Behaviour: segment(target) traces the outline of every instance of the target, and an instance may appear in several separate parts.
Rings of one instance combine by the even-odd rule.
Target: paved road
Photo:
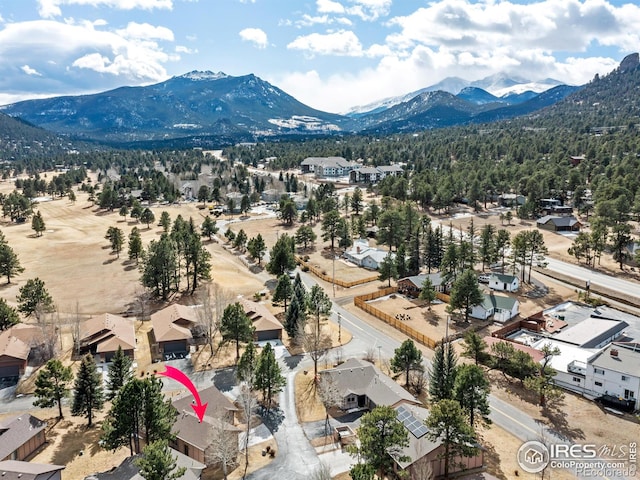
[[[610,276],[585,267],[580,266],[547,257],[546,261],[548,262],[547,268],[552,271],[560,273],[577,279],[581,279],[585,281],[590,281],[592,285],[598,285],[616,291],[622,292],[628,295],[632,295],[640,298],[640,284],[626,280]]]

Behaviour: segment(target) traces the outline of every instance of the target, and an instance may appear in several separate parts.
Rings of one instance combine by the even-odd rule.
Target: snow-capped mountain
[[[529,95],[519,96],[526,92],[541,93],[563,83],[557,80],[548,78],[540,81],[532,81],[516,76],[500,73],[474,81],[469,81],[456,77],[448,77],[435,84],[404,95],[386,98],[366,105],[354,107],[345,112],[344,115],[356,118],[366,114],[375,114],[411,99],[425,92],[442,91],[456,95],[463,94],[462,99],[470,92],[465,90],[470,88],[481,89],[495,97],[499,102],[504,96],[503,103],[513,104],[529,100],[533,97]],[[480,103],[489,103],[485,100]]]

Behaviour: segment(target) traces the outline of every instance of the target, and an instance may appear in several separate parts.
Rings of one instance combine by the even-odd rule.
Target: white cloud
[[[266,48],[268,44],[268,40],[267,35],[262,29],[256,28],[246,28],[239,32],[240,37],[244,40],[255,44],[258,48],[262,49]]]
[[[116,30],[115,33],[125,38],[132,39],[156,39],[168,41],[173,41],[174,37],[173,32],[168,28],[160,26],[154,26],[147,23],[143,23],[129,22],[125,29]]]
[[[359,17],[363,20],[370,21],[374,21],[389,14],[390,8],[392,4],[392,0],[350,0],[348,1],[354,5],[346,8],[346,13]]]
[[[287,45],[287,48],[293,50],[300,50],[312,57],[317,54],[320,55],[329,55],[355,57],[371,57],[380,56],[383,52],[388,53],[388,48],[376,45],[365,51],[360,41],[353,31],[341,30],[339,31],[322,34],[315,33],[298,37]]]
[[[336,23],[342,25],[348,26],[352,26],[353,22],[349,18],[345,17],[332,17],[327,15],[315,16],[304,14],[301,20],[297,20],[294,24],[298,27],[309,27],[318,24],[328,25]]]
[[[318,13],[334,13],[341,14],[345,13],[345,7],[341,4],[337,2],[330,0],[316,0],[317,8]]]
[[[10,64],[28,65],[35,70],[47,72],[47,77],[56,78],[59,83],[56,88],[66,85],[67,89],[74,86],[95,84],[96,78],[86,74],[78,75],[77,69],[90,70],[140,82],[160,81],[168,77],[164,66],[167,62],[175,60],[177,56],[173,53],[166,53],[160,42],[171,42],[174,38],[172,32],[164,27],[154,27],[148,24],[139,24],[131,23],[122,30],[111,31],[97,28],[90,21],[76,24],[45,20],[5,24],[0,31],[0,78],[8,76]],[[7,93],[13,93],[9,88],[14,89],[10,78],[0,79],[0,89],[4,89]]]
[[[20,67],[22,71],[28,75],[37,76],[41,76],[41,72],[40,74],[36,69],[34,69],[28,65],[24,65]]]
[[[145,10],[162,9],[167,9],[171,10],[173,6],[172,0],[38,0],[39,10],[40,16],[44,18],[50,18],[62,15],[61,6],[66,5],[76,5],[96,7],[102,6],[125,10],[141,9]]]
[[[182,45],[177,45],[175,48],[175,52],[178,53],[192,54],[196,54],[198,53],[198,49],[192,49]]]
[[[378,58],[377,64],[356,72],[343,72],[322,76],[316,71],[281,74],[277,84],[307,104],[330,111],[344,111],[345,107],[379,100],[381,96],[402,95],[436,83],[446,77],[455,75],[472,81],[499,72],[518,75],[535,81],[550,77],[575,85],[585,84],[596,73],[605,74],[614,69],[620,61],[589,53],[594,46],[619,47],[620,56],[637,50],[640,40],[640,6],[636,2],[617,6],[610,0],[544,0],[526,4],[495,0],[436,0],[408,15],[387,20],[385,26],[399,29],[387,36],[383,45],[363,46],[354,32],[341,31],[322,35],[317,33],[297,38],[287,46],[310,54]],[[354,3],[366,4],[382,13],[387,3],[380,0],[369,2],[352,2],[345,10],[353,14]],[[330,10],[333,5],[318,1],[317,6]]]

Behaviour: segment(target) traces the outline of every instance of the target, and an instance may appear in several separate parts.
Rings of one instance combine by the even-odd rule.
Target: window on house
[[[578,383],[582,380],[578,377],[573,377],[573,382],[576,382]]]
[[[597,382],[596,380],[595,385],[601,387],[603,386],[602,382]]]
[[[623,381],[628,381],[629,378],[627,376],[623,375],[621,377],[622,382]]]
[[[594,368],[594,372],[595,374],[604,375],[605,373],[606,372],[602,369],[598,368]]]

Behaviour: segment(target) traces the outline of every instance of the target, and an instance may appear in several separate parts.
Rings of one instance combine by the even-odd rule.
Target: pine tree
[[[72,380],[73,376],[71,367],[65,367],[60,360],[52,359],[38,372],[35,383],[35,390],[34,394],[36,398],[32,405],[44,408],[49,408],[57,405],[59,412],[59,418],[63,419],[62,404],[62,399],[69,395],[68,383]]]
[[[1,332],[21,322],[18,311],[13,307],[7,304],[6,300],[0,298],[0,332]]]
[[[481,367],[471,364],[467,364],[459,367],[456,374],[453,393],[453,396],[458,402],[469,418],[470,425],[473,427],[477,413],[478,414],[485,423],[492,423],[488,416],[490,412],[488,397],[490,389],[489,383]]]
[[[267,343],[263,349],[258,359],[257,367],[255,373],[254,388],[262,392],[263,401],[266,402],[267,409],[270,409],[273,396],[281,391],[286,384],[286,378],[281,374],[281,369],[276,360],[274,351],[270,343]]]
[[[258,354],[253,342],[249,342],[239,361],[238,362],[236,370],[236,375],[239,381],[244,382],[252,386],[254,381],[256,368],[257,368]]]
[[[422,353],[417,348],[415,344],[411,339],[408,339],[403,342],[399,348],[395,349],[394,356],[391,360],[391,368],[395,373],[404,372],[405,374],[405,387],[409,386],[409,377],[411,371],[422,371]]]
[[[132,361],[130,357],[126,355],[120,346],[119,346],[109,365],[107,383],[107,397],[110,401],[117,395],[119,391],[132,377],[132,370],[131,372]]]
[[[454,386],[457,367],[456,368],[457,359],[451,343],[444,342],[436,347],[430,373],[429,394],[433,403],[437,402],[443,399],[452,398]]]
[[[291,280],[287,274],[283,274],[278,277],[278,282],[274,291],[272,300],[275,302],[284,302],[284,307],[286,313],[287,310],[287,304],[289,300],[293,294],[293,286]]]
[[[91,427],[94,413],[102,409],[104,403],[102,381],[102,375],[98,372],[96,364],[91,354],[87,354],[82,360],[75,382],[73,404],[70,412],[74,416],[85,416],[88,421],[88,427]]]
[[[32,228],[36,233],[38,237],[42,235],[42,231],[43,233],[46,229],[46,226],[41,214],[40,211],[36,211],[38,212],[33,216],[32,221]]]
[[[4,235],[0,231],[0,276],[7,276],[7,283],[11,283],[11,278],[25,271],[24,270],[20,263],[17,255],[7,242]]]
[[[147,444],[157,440],[164,440],[173,438],[171,431],[176,418],[176,410],[164,396],[162,392],[162,383],[156,376],[143,379],[134,378],[124,385],[113,400],[111,408],[103,425],[103,433],[101,438],[105,447],[110,450],[115,450],[123,446],[129,446],[131,454],[140,453],[140,438],[144,439]]]
[[[128,249],[128,256],[130,260],[135,260],[137,265],[139,260],[143,253],[143,246],[141,236],[138,228],[134,226],[131,231],[129,238]]]
[[[176,468],[177,464],[168,446],[167,440],[157,440],[145,446],[140,457],[136,459],[134,463],[138,468],[141,476],[146,480],[176,480],[182,478],[186,471],[186,467]]]
[[[473,306],[481,304],[484,299],[482,292],[479,287],[475,272],[471,270],[465,270],[452,286],[449,307],[452,311],[461,309],[464,313],[465,321],[468,321],[470,311]]]
[[[247,316],[241,304],[237,302],[226,307],[222,315],[220,331],[222,336],[223,342],[235,342],[236,348],[236,363],[240,360],[240,343],[253,341],[254,328],[250,320]]]

